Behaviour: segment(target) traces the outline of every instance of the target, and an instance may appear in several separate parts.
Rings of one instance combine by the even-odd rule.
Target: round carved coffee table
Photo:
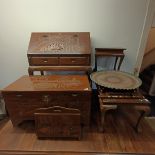
[[[126,72],[116,71],[98,71],[100,72],[96,72],[92,73],[90,77],[92,81],[96,83],[97,85],[102,86],[108,88],[116,89],[129,90],[138,88],[142,83],[140,79],[132,74]]]
[[[118,71],[100,71],[96,72],[93,72],[90,76],[91,80],[97,84],[100,110],[101,114],[100,123],[100,130],[104,132],[104,127],[105,115],[108,110],[115,109],[119,106],[130,106],[139,111],[140,111],[141,115],[139,117],[137,121],[136,126],[134,126],[134,128],[138,133],[138,128],[140,121],[144,116],[144,114],[148,113],[150,109],[148,105],[150,103],[149,102],[144,96],[140,94],[137,88],[142,84],[142,82],[138,77],[126,72]]]

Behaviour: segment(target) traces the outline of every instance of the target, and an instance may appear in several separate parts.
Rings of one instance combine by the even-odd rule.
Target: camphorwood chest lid
[[[47,33],[43,32],[39,33],[35,32],[37,33],[32,33],[31,36],[28,49],[28,55],[39,54],[48,54],[46,55],[53,54],[57,55],[61,54],[63,55],[74,54],[90,54],[91,52],[90,33],[88,32],[45,32]]]
[[[88,77],[85,75],[47,75],[42,76],[38,75],[32,76],[24,75],[26,76],[23,76],[16,81],[11,84],[2,90],[2,92],[18,91],[22,92],[22,91],[24,92],[29,91],[27,92],[34,91],[64,91],[77,91],[84,92],[91,91],[91,89],[89,83]]]

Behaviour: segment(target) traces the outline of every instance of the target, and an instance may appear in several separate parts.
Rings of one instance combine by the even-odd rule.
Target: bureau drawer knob
[[[79,95],[77,94],[72,94],[73,97],[77,97]]]
[[[77,61],[73,60],[70,62],[74,63]]]
[[[62,111],[58,109],[55,109],[54,112],[56,112],[61,113]]]
[[[44,63],[47,63],[49,61],[47,60],[43,60]]]
[[[17,93],[16,97],[22,97],[24,95],[18,94]]]
[[[50,99],[49,100],[49,95],[44,95],[42,99],[42,101],[48,103]]]

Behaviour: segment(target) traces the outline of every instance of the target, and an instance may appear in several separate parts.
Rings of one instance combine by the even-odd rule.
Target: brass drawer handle
[[[77,94],[72,94],[72,97],[77,97],[79,95]]]
[[[49,95],[44,95],[42,99],[42,101],[48,103],[50,99],[49,100]]]
[[[44,63],[47,63],[49,61],[47,60],[43,60]]]
[[[56,109],[55,108],[54,112],[59,112],[59,113],[63,111]]]
[[[73,60],[70,62],[74,63],[77,61]]]
[[[18,94],[17,93],[16,97],[22,97],[24,95]]]

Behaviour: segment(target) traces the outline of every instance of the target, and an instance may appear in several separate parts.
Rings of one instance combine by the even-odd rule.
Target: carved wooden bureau
[[[91,70],[91,52],[90,33],[88,32],[60,32],[54,33],[48,32],[50,33],[32,33],[27,54],[29,63],[29,68],[28,70],[30,75],[33,75],[33,71],[41,71],[43,75],[43,71],[47,71],[51,70],[62,71],[60,70],[66,71],[64,70],[71,71],[87,71]]]
[[[74,130],[78,129],[77,132],[79,132],[80,127],[77,127],[77,124],[87,127],[89,126],[90,116],[91,91],[87,75],[63,75],[41,76],[24,76],[19,79],[1,91],[3,95],[10,118],[14,126],[18,125],[21,122],[25,120],[34,120],[35,115],[37,122],[40,119],[46,120],[42,117],[40,118],[44,113],[48,114],[47,119],[55,120],[57,118],[61,118],[62,122],[65,120],[69,122],[64,125],[68,124],[70,129]],[[63,128],[64,123],[60,123],[60,119],[58,119],[59,123],[59,129]],[[54,108],[54,111],[48,112]],[[36,115],[40,112],[40,116]],[[51,125],[51,122],[48,123]],[[67,112],[68,109],[68,114]],[[65,117],[60,117],[63,116]]]

